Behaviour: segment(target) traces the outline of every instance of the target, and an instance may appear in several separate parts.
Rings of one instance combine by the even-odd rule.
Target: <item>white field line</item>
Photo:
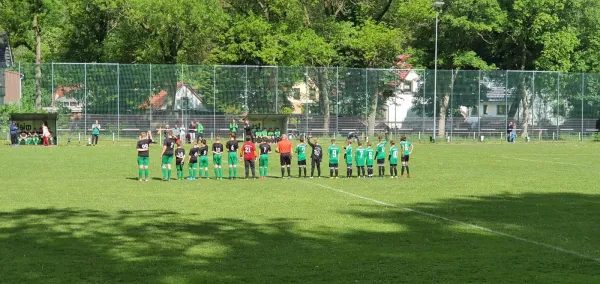
[[[449,222],[466,226],[482,231],[484,231],[496,235],[505,237],[527,243],[535,245],[581,258],[591,260],[600,263],[600,258],[598,258],[560,247],[540,242],[524,238],[494,230],[484,227],[469,223],[422,211],[396,205],[371,198],[359,195],[349,192],[332,187],[312,182],[295,179],[302,182],[308,183],[327,189],[360,199],[366,200],[383,206],[395,208],[405,211],[411,212],[436,219],[443,220]]]
[[[557,161],[541,160],[528,159],[520,158],[509,156],[504,156],[490,155],[493,157],[507,159],[511,159],[521,161],[530,162],[547,163],[565,165],[571,166],[588,167],[595,167],[592,165],[581,164],[569,163],[561,162]]]

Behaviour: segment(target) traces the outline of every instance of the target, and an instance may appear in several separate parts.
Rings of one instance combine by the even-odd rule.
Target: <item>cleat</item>
[[[330,177],[330,179],[333,179],[335,177]]]
[[[139,182],[142,182],[143,180],[144,179],[139,179]]]
[[[404,176],[405,175],[401,175],[400,178],[403,178]]]
[[[145,179],[145,182],[149,182],[149,179]]]
[[[310,179],[313,179],[315,177],[311,176]]]
[[[410,174],[407,174],[407,178],[411,178]]]

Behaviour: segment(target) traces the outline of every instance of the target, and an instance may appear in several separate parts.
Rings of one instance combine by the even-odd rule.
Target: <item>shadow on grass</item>
[[[598,283],[598,263],[541,247],[406,211],[378,206],[360,205],[340,213],[352,220],[360,219],[373,224],[373,229],[356,229],[351,226],[309,227],[310,220],[282,218],[269,218],[257,223],[235,218],[203,220],[199,215],[167,211],[122,211],[111,214],[99,211],[72,209],[29,209],[0,213],[0,267],[2,282],[11,283],[423,283]],[[413,204],[412,208],[479,225],[539,241],[598,256],[600,237],[598,230],[600,197],[595,195],[563,194],[525,194],[455,199],[429,204]]]

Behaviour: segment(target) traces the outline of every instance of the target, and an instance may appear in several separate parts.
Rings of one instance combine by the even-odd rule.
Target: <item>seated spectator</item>
[[[26,144],[27,135],[26,131],[21,131],[21,132],[18,138],[18,145],[22,145],[22,141],[24,145],[25,144]]]

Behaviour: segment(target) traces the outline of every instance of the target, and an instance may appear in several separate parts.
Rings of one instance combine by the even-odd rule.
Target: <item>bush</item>
[[[593,137],[593,141],[595,141],[600,142],[600,132],[596,132],[598,133],[595,133]]]

